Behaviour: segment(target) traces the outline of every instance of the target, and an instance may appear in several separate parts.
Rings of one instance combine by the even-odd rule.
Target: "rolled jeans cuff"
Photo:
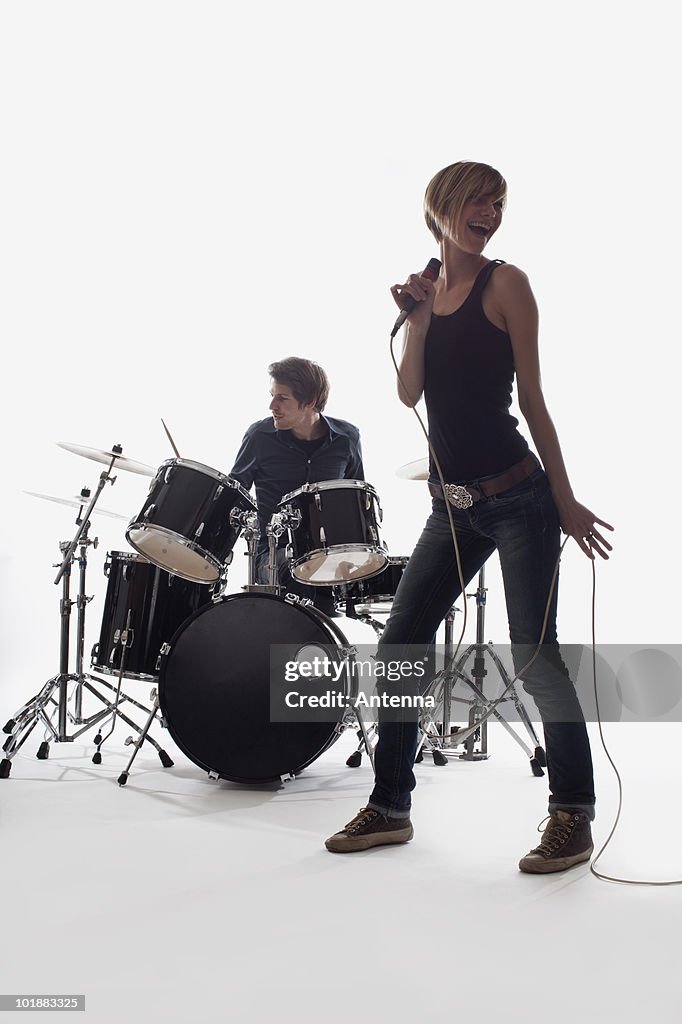
[[[577,811],[585,814],[591,822],[595,820],[595,804],[576,804],[578,803],[567,804],[550,801],[548,807],[548,814],[553,814],[558,810],[569,812]]]
[[[392,819],[408,820],[410,816],[410,809],[399,811],[393,810],[373,802],[370,800],[367,805],[368,808],[373,809],[385,816]]]

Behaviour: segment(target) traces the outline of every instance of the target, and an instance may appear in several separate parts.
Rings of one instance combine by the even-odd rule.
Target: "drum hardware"
[[[487,721],[480,721],[494,702],[486,697],[483,690],[483,680],[486,675],[485,653],[491,657],[505,689],[510,685],[511,679],[491,643],[484,643],[486,598],[485,571],[483,566],[479,573],[477,591],[472,596],[476,597],[477,613],[476,642],[468,647],[449,671],[437,675],[425,690],[425,695],[433,695],[442,717],[437,722],[433,713],[420,721],[420,737],[415,761],[423,761],[423,750],[430,752],[436,765],[447,765],[449,755],[472,761],[483,760],[489,757],[487,746]],[[380,638],[385,626],[366,612],[357,613],[364,600],[370,608],[373,588],[375,601],[391,601],[390,586],[380,576],[339,588],[341,602],[345,602],[345,616],[370,624]],[[543,776],[547,757],[523,704],[519,699],[515,686],[510,686],[508,698],[512,702],[533,743],[533,751],[496,710],[493,715],[528,755],[533,776]],[[458,609],[452,605],[445,618],[445,663],[450,666],[454,653],[454,619]],[[468,726],[461,728],[451,723],[452,702],[468,704]],[[363,753],[369,750],[365,738],[359,735],[359,746],[346,761],[348,767],[359,767]],[[451,691],[459,678],[475,694],[472,699],[454,698]],[[463,669],[473,654],[474,659],[470,676]],[[368,730],[371,739],[376,742],[376,725]],[[455,747],[464,745],[463,753],[456,752]],[[407,565],[407,559],[395,559],[395,563],[402,562]],[[465,739],[457,739],[460,731]],[[381,595],[382,587],[388,591]]]
[[[221,779],[248,784],[291,781],[336,741],[347,727],[359,728],[371,752],[371,744],[361,711],[356,706],[331,710],[324,720],[272,721],[272,679],[284,681],[278,672],[300,655],[321,650],[338,668],[343,692],[351,698],[357,690],[354,662],[355,650],[334,622],[295,595],[281,596],[259,590],[223,596],[219,601],[205,606],[182,624],[170,644],[163,646],[158,686],[143,735],[132,741],[136,749],[118,782],[126,785],[136,754],[157,712],[179,748],[213,780]],[[307,692],[315,683],[306,677]]]
[[[248,559],[248,580],[247,587],[256,586],[256,550],[258,541],[260,537],[260,531],[257,512],[253,511],[244,511],[233,509],[230,515],[232,525],[240,527],[247,546],[246,555]]]
[[[75,551],[79,544],[81,536],[87,533],[89,527],[91,514],[107,482],[113,486],[117,478],[110,475],[117,458],[122,457],[118,454],[113,454],[109,462],[108,469],[100,474],[95,493],[90,497],[88,506],[84,514],[80,510],[76,520],[78,528],[73,540],[68,544],[64,552],[64,556],[57,575],[54,581],[55,585],[59,583],[66,571],[67,566],[71,566]],[[112,449],[122,451],[121,445],[115,445]],[[88,488],[84,488],[82,492],[86,491],[90,493]]]
[[[285,506],[281,511],[272,515],[266,527],[266,535],[268,542],[268,584],[270,588],[277,588],[277,593],[281,590],[279,583],[279,568],[277,560],[278,540],[288,530],[296,530],[301,520],[300,510]],[[287,547],[287,560],[289,560],[289,551]]]
[[[468,646],[451,666],[454,653],[453,628],[456,607],[450,609],[445,620],[445,660],[447,668],[432,680],[425,692],[434,696],[441,711],[441,719],[437,722],[433,713],[423,719],[417,761],[423,747],[430,750],[435,764],[444,765],[450,755],[472,762],[489,758],[487,747],[487,720],[480,721],[495,702],[486,697],[483,688],[483,681],[487,673],[485,666],[485,654],[489,655],[505,689],[510,688],[506,699],[511,700],[533,744],[533,751],[495,708],[491,714],[506,730],[529,757],[532,774],[537,777],[543,777],[546,755],[524,705],[520,700],[510,677],[491,643],[484,640],[484,631],[487,588],[485,586],[485,565],[479,571],[477,588],[474,594],[466,595],[475,597],[477,610],[475,643]],[[453,702],[468,704],[468,725],[461,729],[451,726],[451,710]],[[459,679],[474,693],[472,698],[455,698],[451,692]],[[473,665],[470,673],[465,672],[465,666],[473,655]],[[462,753],[455,753],[454,748],[464,745]],[[460,731],[465,739],[457,739]]]
[[[233,549],[243,527],[243,520],[232,515],[233,511],[256,512],[256,506],[247,491],[234,479],[206,465],[177,457],[160,465],[151,483],[146,501],[141,511],[130,523],[125,535],[133,549],[162,569],[191,582],[213,585],[223,578],[232,558]]]
[[[136,738],[132,736],[128,736],[124,742],[126,746],[133,746],[133,751],[127,764],[123,771],[118,777],[117,782],[121,787],[126,785],[130,772],[131,767],[143,743],[148,737],[149,730],[159,710],[158,692],[156,688],[153,688],[150,693],[150,698],[152,705],[146,722]],[[165,728],[165,722],[161,717],[161,725]],[[174,763],[168,759],[170,764],[164,766],[170,767]]]
[[[0,763],[0,778],[9,778],[12,760],[27,740],[37,725],[43,725],[45,732],[37,753],[38,760],[48,759],[50,742],[72,742],[111,715],[118,716],[138,732],[142,731],[135,721],[123,712],[119,705],[124,702],[144,711],[149,710],[121,690],[106,681],[84,673],[85,625],[86,608],[91,598],[86,593],[87,548],[97,546],[99,540],[89,538],[90,516],[106,481],[113,481],[109,474],[113,460],[108,471],[101,475],[99,485],[83,517],[77,516],[77,530],[73,540],[58,543],[62,559],[55,583],[61,582],[59,668],[58,673],[46,682],[35,696],[25,703],[3,727],[8,737],[3,746],[5,756]],[[75,652],[76,656],[75,672],[70,671],[69,661],[72,608],[75,603],[77,611]],[[91,694],[103,707],[87,717],[83,715],[82,700],[84,691]],[[79,548],[79,589],[75,601],[71,597],[71,578],[76,548]],[[155,748],[164,766],[173,763],[152,737],[145,735],[145,739]],[[107,696],[103,690],[116,691],[115,702]],[[102,738],[99,732],[95,740],[99,747]],[[72,698],[74,710],[68,710]],[[69,733],[69,725],[78,727]]]
[[[293,577],[302,583],[314,586],[330,586],[375,575],[385,567],[387,560],[386,546],[379,542],[379,527],[383,514],[376,490],[365,481],[339,479],[308,483],[281,498],[278,508],[289,516],[298,513],[289,523],[289,568]]]

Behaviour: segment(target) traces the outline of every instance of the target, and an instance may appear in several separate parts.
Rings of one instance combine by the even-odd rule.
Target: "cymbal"
[[[157,469],[142,463],[130,459],[115,451],[98,449],[65,442],[57,442],[58,446],[73,453],[103,464],[107,465],[115,458],[114,468],[126,470],[141,475],[152,477],[156,475]]]
[[[400,478],[411,480],[428,480],[429,476],[429,468],[428,459],[424,458],[407,463],[399,467],[396,471],[396,475]]]
[[[73,498],[62,498],[55,496],[43,494],[35,492],[24,491],[24,493],[33,496],[71,507],[84,508],[89,504],[90,498],[84,498],[80,495]],[[94,513],[122,520],[129,520],[131,517],[101,508],[96,505],[93,510]]]

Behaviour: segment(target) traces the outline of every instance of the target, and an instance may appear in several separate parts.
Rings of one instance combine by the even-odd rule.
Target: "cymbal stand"
[[[38,693],[23,705],[5,725],[3,730],[8,736],[3,745],[5,756],[0,762],[0,778],[9,778],[12,760],[38,724],[44,725],[45,737],[38,750],[37,759],[48,759],[50,742],[72,742],[113,712],[140,734],[141,727],[119,709],[119,702],[124,701],[145,712],[149,709],[121,691],[117,694],[115,704],[94,686],[93,681],[113,691],[118,689],[100,678],[87,675],[83,671],[86,606],[91,599],[85,594],[85,583],[88,546],[97,547],[98,540],[88,538],[91,513],[106,482],[114,483],[116,478],[110,475],[117,456],[113,456],[107,470],[100,475],[99,484],[84,514],[82,505],[76,517],[77,530],[73,540],[59,543],[61,560],[55,584],[61,583],[59,672],[47,681]],[[71,623],[71,610],[74,603],[77,607],[76,673],[69,672],[69,658]],[[83,688],[91,693],[104,707],[87,718],[83,718],[82,701]],[[79,592],[75,601],[70,598],[71,575],[77,547],[79,550]],[[151,737],[146,737],[155,748],[165,767],[173,762]],[[70,683],[74,683],[74,713],[68,711]],[[68,723],[82,727],[71,734],[68,730]],[[85,487],[81,493],[84,501],[91,495]]]
[[[510,677],[491,643],[484,640],[486,600],[485,571],[484,565],[479,572],[477,588],[474,595],[477,609],[476,642],[468,646],[455,663],[436,676],[425,692],[435,697],[437,707],[441,708],[441,721],[436,723],[434,714],[422,720],[422,734],[417,754],[419,761],[422,745],[431,750],[434,762],[439,765],[446,765],[448,756],[456,756],[460,759],[473,761],[487,759],[487,716],[494,702],[486,697],[483,688],[483,680],[488,673],[485,667],[486,655],[490,657],[500,677],[503,690],[509,688],[505,700],[511,701],[533,744],[533,751],[495,708],[492,712],[492,718],[499,722],[528,755],[533,776],[543,776],[546,763],[545,753],[524,705],[520,700]],[[468,706],[468,726],[461,731],[467,734],[463,742],[457,739],[458,728],[451,725],[452,703],[462,703]],[[445,666],[450,666],[454,652],[453,631],[455,607],[452,607],[445,618]],[[453,696],[453,689],[459,679],[474,695],[468,699]],[[473,657],[472,672],[465,672],[466,663]],[[464,752],[456,753],[454,748],[463,743]]]

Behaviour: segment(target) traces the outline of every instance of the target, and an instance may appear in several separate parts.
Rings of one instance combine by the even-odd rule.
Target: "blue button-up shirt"
[[[281,499],[287,494],[301,487],[304,483],[335,479],[364,479],[360,438],[358,428],[343,420],[321,416],[329,432],[320,446],[308,454],[298,447],[289,430],[276,430],[271,417],[256,422],[248,428],[230,474],[248,491],[255,483],[262,547],[265,528]]]

